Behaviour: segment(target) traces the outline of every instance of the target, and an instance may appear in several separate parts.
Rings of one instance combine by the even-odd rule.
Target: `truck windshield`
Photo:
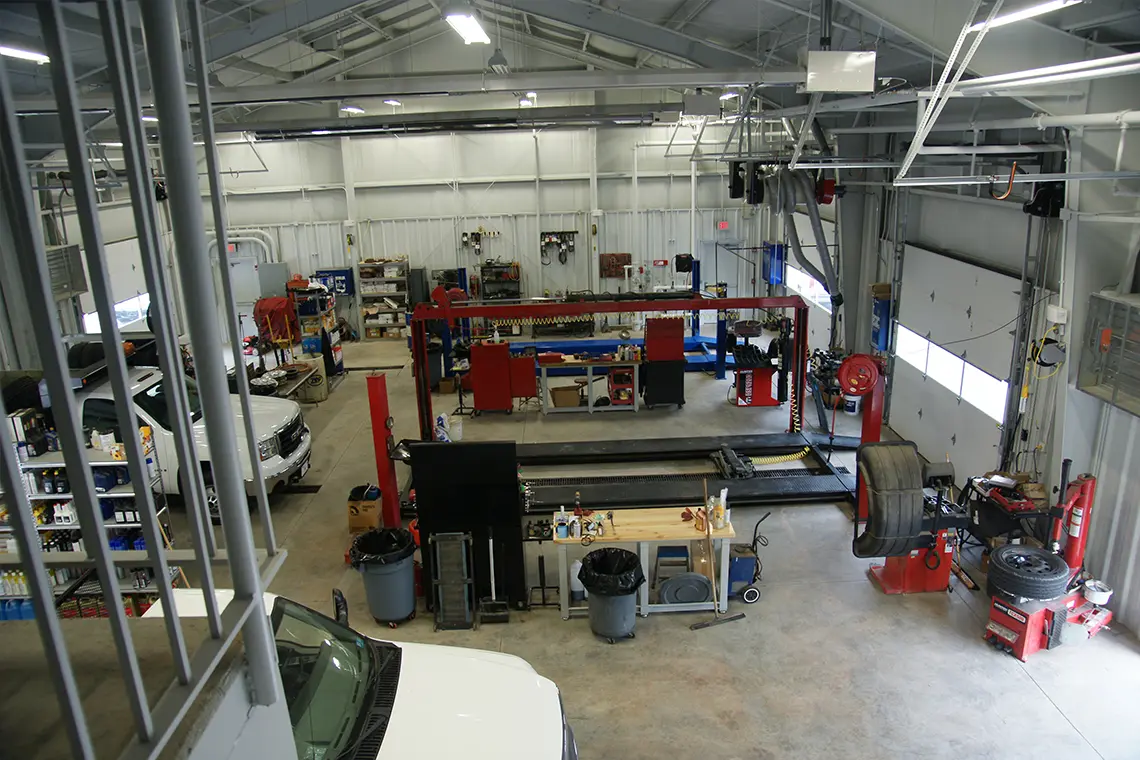
[[[171,430],[171,412],[173,405],[167,391],[167,380],[163,379],[154,385],[136,394],[134,400],[138,406],[151,416],[155,423],[167,430]],[[191,378],[185,378],[186,392],[192,420],[196,422],[202,415],[198,388],[195,381]]]
[[[369,696],[371,676],[377,665],[372,648],[366,639],[348,628],[307,608],[279,597],[275,602],[272,615],[279,665],[299,760],[333,760],[345,750],[361,727],[357,725]]]

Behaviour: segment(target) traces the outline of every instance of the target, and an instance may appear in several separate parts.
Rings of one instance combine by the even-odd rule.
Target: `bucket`
[[[296,360],[296,364],[305,364],[313,367],[315,371],[297,391],[296,397],[299,402],[316,403],[328,400],[329,394],[329,389],[323,354],[304,354],[300,359]]]
[[[844,394],[843,398],[844,400],[843,410],[846,415],[855,416],[859,414],[861,406],[861,397],[859,396]]]
[[[456,415],[449,418],[449,436],[453,442],[457,442],[462,441],[463,433],[463,426],[462,417]]]

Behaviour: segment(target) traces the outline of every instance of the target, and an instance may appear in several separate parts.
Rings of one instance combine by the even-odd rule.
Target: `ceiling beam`
[[[925,52],[885,39],[879,35],[875,35],[879,44],[892,48],[924,62],[928,62],[933,51],[929,49]],[[759,0],[763,3],[789,11],[809,20],[818,21],[820,16],[812,11],[783,0]],[[867,32],[848,23],[843,23],[833,18],[832,24],[834,28],[864,36]],[[792,44],[799,42],[800,38],[798,35],[772,49],[779,50]],[[940,59],[945,60],[944,56]]]
[[[345,129],[357,130],[404,126],[411,127],[431,124],[454,125],[476,122],[488,124],[500,124],[594,120],[610,121],[614,119],[644,118],[651,119],[653,114],[663,111],[678,112],[681,103],[600,104],[583,106],[557,106],[549,107],[420,112],[388,114],[369,114],[347,118],[325,114],[294,118],[271,118],[259,121],[249,120],[216,126],[219,132],[296,132]]]
[[[681,31],[711,4],[714,0],[683,0],[665,22],[665,27],[676,31]],[[635,65],[640,68],[653,53],[643,51],[637,57]]]
[[[221,62],[223,67],[232,68],[252,74],[269,77],[278,81],[285,82],[292,81],[293,74],[237,56],[233,56]]]
[[[403,33],[383,42],[360,49],[346,55],[340,60],[319,66],[296,77],[293,81],[297,83],[316,82],[336,78],[370,63],[447,33],[448,28],[442,20],[437,19]]]
[[[375,13],[370,21],[378,25],[382,24],[392,33],[393,37],[397,33],[392,27],[409,19],[423,14],[432,10],[431,5],[423,4],[382,20],[375,18]],[[347,34],[340,39],[341,46],[348,48],[371,35],[374,30],[370,27]]]
[[[564,24],[673,59],[709,68],[722,68],[755,65],[755,61],[749,56],[644,20],[623,12],[595,5],[585,0],[511,0],[511,6],[514,10]]]
[[[632,59],[622,59],[583,49],[534,33],[528,33],[517,25],[500,22],[498,28],[505,37],[519,44],[566,58],[585,65],[590,65],[605,69],[630,69],[635,66]]]
[[[245,25],[213,35],[206,40],[206,57],[208,62],[213,63],[279,37],[286,36],[303,27],[358,5],[361,0],[299,0],[258,19],[256,23]]]
[[[577,71],[522,73],[503,76],[482,73],[468,74],[436,74],[302,83],[296,81],[285,84],[211,88],[211,97],[216,106],[281,102],[322,101],[368,97],[490,93],[582,91],[588,90],[681,88],[743,86],[757,83],[771,87],[799,85],[806,81],[806,73],[801,70],[711,69],[676,68],[618,71]],[[16,108],[20,111],[52,111],[56,108],[54,99],[49,97],[17,98]],[[106,94],[90,94],[81,97],[81,107],[88,110],[111,107],[111,97]],[[146,106],[153,104],[153,93],[143,91],[140,95],[141,105]],[[197,93],[189,87],[188,98],[191,104],[197,103]]]

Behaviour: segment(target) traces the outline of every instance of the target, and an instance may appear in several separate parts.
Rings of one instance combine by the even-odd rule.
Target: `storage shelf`
[[[395,292],[362,293],[361,298],[372,298],[395,297],[407,297],[407,291],[398,291]]]
[[[46,524],[40,524],[35,526],[38,532],[64,531],[68,530],[77,531],[82,529],[80,524],[78,522],[67,524],[58,524],[54,523]],[[108,529],[113,528],[118,529],[141,528],[142,522],[118,523],[111,521],[104,521],[103,528]],[[0,534],[4,534],[13,532],[12,526],[7,524],[0,524]],[[156,511],[156,516],[159,516],[168,510],[165,505]]]
[[[372,282],[404,282],[408,279],[405,277],[362,277],[360,280],[361,284]]]
[[[134,487],[133,482],[128,484],[116,486],[105,492],[96,492],[96,498],[100,499],[105,498],[130,498],[135,496]],[[74,495],[70,493],[37,493],[28,495],[29,501],[69,501],[74,499]],[[157,477],[149,483],[149,487],[153,488],[158,479]]]
[[[62,451],[49,452],[20,463],[20,470],[54,469],[66,467]],[[96,449],[84,449],[84,456],[88,465],[94,467],[127,466],[128,462],[124,460],[116,460],[112,458],[110,453]],[[144,456],[153,454],[153,450],[143,452]]]

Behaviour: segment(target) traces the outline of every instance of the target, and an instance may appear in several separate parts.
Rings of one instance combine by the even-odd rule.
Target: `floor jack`
[[[1041,649],[1052,649],[1064,644],[1086,641],[1108,626],[1113,613],[1100,605],[1106,604],[1112,591],[1095,580],[1081,585],[1075,584],[1082,570],[1097,479],[1086,473],[1070,483],[1068,479],[1071,460],[1063,460],[1060,495],[1052,516],[1049,550],[1060,553],[1069,568],[1069,589],[1065,594],[1049,600],[1031,600],[999,593],[992,598],[989,619],[984,635],[986,641],[1023,661]],[[1066,538],[1061,549],[1062,534]]]

